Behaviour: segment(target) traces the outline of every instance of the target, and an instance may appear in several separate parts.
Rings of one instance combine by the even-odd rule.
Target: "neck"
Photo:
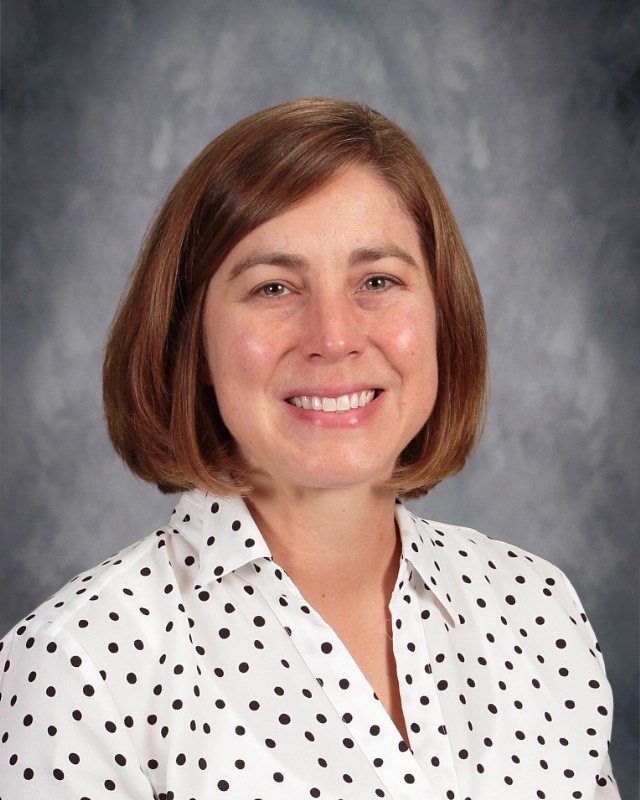
[[[283,567],[310,602],[321,602],[331,597],[336,603],[367,602],[383,593],[387,601],[397,573],[400,551],[394,516],[395,497],[369,487],[329,490],[285,489],[269,492],[257,490],[247,498],[247,504],[269,546],[275,561]]]

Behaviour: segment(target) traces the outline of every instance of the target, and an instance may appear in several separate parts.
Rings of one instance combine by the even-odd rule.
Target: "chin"
[[[330,489],[346,489],[352,487],[368,485],[373,487],[381,484],[390,478],[392,473],[392,468],[373,470],[370,460],[368,463],[355,465],[342,463],[338,465],[334,464],[322,469],[297,468],[289,475],[289,482],[307,488]]]

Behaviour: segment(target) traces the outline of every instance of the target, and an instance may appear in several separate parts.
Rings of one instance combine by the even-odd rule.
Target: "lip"
[[[375,390],[371,389],[365,391],[348,394],[340,395],[336,397],[322,396],[311,396],[305,395],[288,398],[287,402],[296,406],[309,410],[314,410],[333,413],[337,412],[342,413],[349,410],[368,405],[375,397]]]
[[[355,428],[360,426],[377,413],[380,400],[385,390],[369,387],[350,391],[323,388],[319,392],[318,389],[296,390],[295,394],[287,394],[284,398],[286,408],[291,415],[298,420],[317,427],[328,428]],[[374,398],[365,405],[333,412],[328,412],[321,410],[302,408],[291,402],[291,398],[304,396],[311,397],[336,398],[346,394],[351,394],[370,391],[374,390]]]
[[[381,387],[369,384],[343,384],[345,385],[325,386],[309,386],[299,387],[288,391],[282,395],[282,399],[287,400],[293,397],[300,396],[336,397],[374,390],[378,395],[382,391]]]

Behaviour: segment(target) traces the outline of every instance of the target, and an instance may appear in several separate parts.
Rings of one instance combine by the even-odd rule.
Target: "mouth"
[[[336,397],[329,397],[313,395],[307,395],[293,396],[286,399],[286,402],[299,408],[330,413],[338,413],[363,407],[369,404],[380,394],[380,390],[376,389],[363,390],[363,391],[340,395]]]

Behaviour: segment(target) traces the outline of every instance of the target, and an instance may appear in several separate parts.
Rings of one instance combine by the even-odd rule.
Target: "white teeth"
[[[363,406],[369,403],[373,399],[374,393],[373,391],[362,391],[359,396],[359,406]]]
[[[375,398],[375,390],[365,390],[360,392],[356,392],[335,397],[305,396],[295,396],[289,399],[292,404],[299,408],[327,412],[339,412],[366,406]]]

